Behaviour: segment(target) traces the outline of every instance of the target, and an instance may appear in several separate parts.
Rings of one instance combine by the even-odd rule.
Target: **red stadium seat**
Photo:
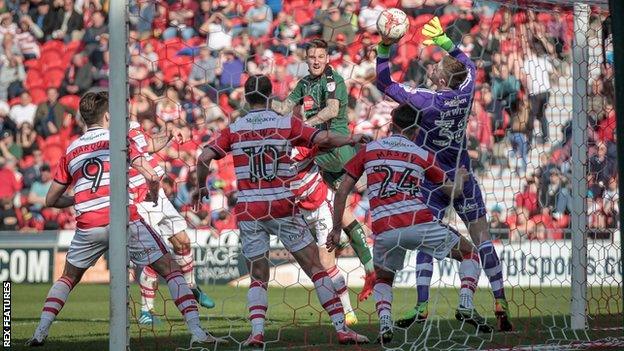
[[[74,95],[67,95],[60,98],[59,101],[62,105],[72,109],[74,110],[78,110],[79,106],[80,98],[80,96]]]
[[[27,70],[34,69],[39,69],[40,67],[40,61],[37,59],[29,59],[31,60],[26,60],[24,63],[24,65]]]
[[[188,46],[194,47],[203,45],[205,43],[205,39],[201,37],[193,37],[188,40],[186,44]]]
[[[33,87],[40,87],[44,86],[45,79],[41,72],[40,71],[35,69],[32,69],[28,71],[24,85],[26,89],[29,89]]]
[[[549,23],[553,21],[553,16],[549,13],[543,12],[539,12],[541,13],[538,13],[536,18],[538,22],[545,24]]]
[[[56,88],[60,87],[62,83],[65,76],[65,70],[60,68],[51,68],[50,70],[46,72],[46,75],[47,87],[54,87]]]
[[[425,24],[431,20],[434,16],[430,14],[424,14],[414,18],[410,18],[410,28],[412,28],[420,30]]]
[[[295,22],[300,25],[304,25],[309,23],[312,21],[313,17],[313,13],[307,9],[305,8],[296,8],[292,11]]]
[[[33,103],[35,104],[39,104],[46,101],[47,97],[45,88],[33,88],[28,90],[32,98]]]
[[[527,14],[523,11],[522,11],[515,13],[513,16],[513,22],[516,24],[522,24],[527,22],[528,20]]]
[[[458,18],[457,14],[451,13],[449,14],[445,14],[439,17],[441,24],[443,27],[447,27],[448,26]]]
[[[219,105],[224,113],[227,115],[234,111],[234,110],[229,104],[228,99],[228,95],[226,94],[219,94]]]
[[[42,71],[46,72],[51,68],[64,67],[64,61],[61,52],[57,51],[48,51],[43,53],[40,59]]]
[[[41,48],[42,53],[46,53],[48,51],[60,51],[64,50],[65,45],[62,41],[58,40],[51,40],[44,43]]]

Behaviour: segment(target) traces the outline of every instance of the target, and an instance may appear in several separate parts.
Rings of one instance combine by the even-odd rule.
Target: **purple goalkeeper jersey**
[[[376,85],[379,90],[401,104],[408,103],[417,111],[419,120],[418,124],[420,129],[415,141],[417,145],[422,146],[433,152],[440,167],[452,174],[458,166],[463,166],[470,171],[470,162],[466,147],[465,135],[467,120],[471,107],[475,82],[475,64],[460,50],[455,48],[448,53],[466,66],[468,72],[467,76],[456,90],[445,90],[435,91],[427,89],[413,88],[392,81],[389,66],[389,58],[378,57],[376,69],[377,73]]]

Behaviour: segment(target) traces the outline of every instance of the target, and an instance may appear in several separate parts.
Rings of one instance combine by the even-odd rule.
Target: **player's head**
[[[265,75],[257,74],[258,75],[253,75],[248,78],[245,84],[245,98],[249,105],[254,106],[268,106],[268,100],[272,93],[272,84],[269,78]]]
[[[108,128],[110,120],[109,109],[109,98],[108,91],[98,91],[96,92],[88,92],[83,95],[80,100],[79,107],[80,115],[87,127],[98,126]]]
[[[449,88],[454,90],[457,89],[466,78],[468,71],[466,67],[459,61],[452,56],[446,55],[435,67],[432,78],[438,89],[442,89]]]
[[[402,134],[412,140],[418,131],[418,122],[419,112],[410,105],[408,104],[403,104],[391,111],[392,121],[392,132],[398,134]]]
[[[306,59],[308,66],[310,74],[314,76],[320,76],[325,70],[329,62],[328,49],[328,45],[326,41],[321,39],[312,39],[308,44],[306,51]]]

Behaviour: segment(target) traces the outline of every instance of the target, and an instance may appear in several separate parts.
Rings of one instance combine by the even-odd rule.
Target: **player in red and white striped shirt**
[[[433,184],[438,184],[450,197],[459,196],[467,173],[464,167],[457,171],[454,183],[445,179],[445,173],[435,163],[433,154],[418,146],[412,141],[418,130],[417,112],[407,104],[395,109],[392,114],[392,135],[368,144],[357,153],[345,166],[347,176],[337,191],[334,202],[335,208],[333,223],[339,223],[333,229],[328,242],[328,248],[333,251],[340,240],[341,222],[347,197],[360,177],[366,172],[368,197],[370,202],[372,217],[372,229],[375,236],[373,255],[377,277],[373,292],[377,305],[377,310],[380,320],[380,342],[387,343],[392,339],[393,333],[391,313],[392,289],[395,273],[403,268],[406,250],[421,250],[441,260],[448,256],[461,262],[459,270],[461,285],[459,306],[455,317],[473,325],[483,332],[491,332],[485,321],[476,311],[472,301],[481,270],[477,251],[473,244],[450,227],[441,224],[435,220],[431,211],[423,201],[420,186],[425,179]]]
[[[68,251],[62,276],[52,286],[45,301],[39,324],[32,338],[27,342],[27,346],[41,346],[45,341],[51,324],[64,305],[69,293],[80,280],[86,270],[91,266],[108,250],[110,195],[110,167],[108,95],[106,91],[85,93],[80,102],[80,114],[88,129],[80,138],[71,143],[65,154],[60,161],[52,184],[46,197],[46,205],[50,207],[63,208],[73,205],[76,212],[77,230]],[[130,258],[136,265],[149,265],[160,275],[166,279],[171,295],[182,314],[192,335],[191,344],[222,341],[206,333],[200,326],[197,302],[182,275],[179,267],[172,258],[161,238],[139,216],[136,206],[131,202],[129,206],[129,238],[128,243]],[[155,172],[133,142],[130,139],[129,156],[131,166],[140,172],[148,180],[149,188],[148,199],[156,204],[160,178]],[[69,196],[64,194],[71,185],[75,195]]]
[[[194,261],[189,237],[186,232],[187,226],[186,220],[176,209],[167,197],[161,188],[158,193],[158,201],[156,205],[151,201],[145,200],[147,189],[146,178],[136,170],[129,168],[129,184],[130,196],[135,199],[139,215],[167,241],[173,249],[172,257],[180,267],[184,277],[195,297],[202,306],[212,308],[216,305],[196,284],[194,274]],[[176,128],[172,128],[159,135],[148,136],[137,122],[130,122],[128,134],[160,178],[166,173],[156,159],[151,154],[160,151],[175,137],[181,135]],[[153,311],[155,294],[158,288],[158,275],[151,267],[145,266],[141,272],[140,278],[141,302],[141,314],[139,318],[139,324],[155,324],[159,322]]]
[[[327,272],[341,300],[345,313],[345,321],[348,327],[357,324],[358,320],[350,301],[349,292],[344,277],[336,265],[336,257],[335,252],[329,252],[326,247],[327,238],[333,227],[331,204],[333,200],[333,192],[322,179],[318,165],[314,161],[318,148],[295,147],[292,151],[293,166],[297,174],[290,184],[290,189],[295,197],[295,203],[316,240],[319,251],[320,262]]]
[[[317,295],[322,306],[329,314],[337,332],[339,343],[366,343],[368,339],[347,328],[342,304],[326,271],[320,263],[318,249],[311,234],[294,204],[294,197],[289,184],[295,175],[290,155],[293,147],[301,146],[310,147],[318,146],[326,148],[358,143],[366,138],[362,136],[345,137],[306,126],[301,120],[291,117],[284,117],[268,109],[268,97],[273,93],[270,78],[262,75],[250,76],[245,84],[245,97],[252,109],[248,114],[236,120],[202,151],[198,159],[197,172],[201,199],[207,194],[206,183],[210,162],[225,156],[228,152],[232,153],[237,178],[238,202],[235,206],[243,252],[249,266],[251,281],[248,297],[249,318],[252,325],[252,331],[245,345],[262,347],[264,343],[264,322],[268,303],[266,290],[269,278],[269,263],[267,257],[269,249],[269,234],[277,235],[315,285]]]

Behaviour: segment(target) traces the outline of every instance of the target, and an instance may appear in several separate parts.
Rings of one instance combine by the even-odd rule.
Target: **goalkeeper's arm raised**
[[[415,89],[393,81],[390,72],[390,59],[389,61],[390,46],[383,43],[378,44],[378,53],[376,65],[376,86],[380,91],[390,97],[397,102],[401,104],[408,103],[413,107],[417,109],[421,109],[431,105],[435,92],[427,89]]]

